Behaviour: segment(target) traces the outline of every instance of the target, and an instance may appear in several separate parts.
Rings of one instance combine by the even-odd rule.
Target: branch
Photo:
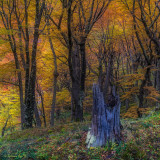
[[[19,86],[20,85],[12,82],[11,82],[3,80],[0,80],[0,82],[13,85],[15,86]]]

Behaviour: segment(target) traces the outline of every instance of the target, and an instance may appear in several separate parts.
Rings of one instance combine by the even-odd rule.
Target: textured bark
[[[69,48],[69,54],[68,61],[70,73],[71,78],[72,82],[72,87],[71,91],[72,97],[72,120],[77,121],[83,121],[83,103],[85,88],[86,67],[85,42],[80,43],[80,45],[79,45],[74,41],[72,41],[71,21],[71,5],[68,9],[68,30]],[[69,2],[72,3],[72,2],[73,1]]]
[[[35,19],[34,34],[32,50],[31,70],[31,71],[29,79],[29,88],[26,99],[25,117],[25,128],[32,128],[33,126],[33,117],[35,102],[35,92],[36,74],[36,60],[37,50],[39,35],[39,29],[43,12],[45,5],[45,0],[43,0],[41,7],[40,6],[40,1],[38,0],[36,0],[36,14]]]
[[[25,44],[25,53],[26,57],[25,72],[25,104],[27,103],[27,99],[29,90],[29,84],[30,68],[30,63],[29,48],[29,36],[28,21],[28,9],[27,11],[28,5],[27,7],[28,3],[28,0],[24,0],[25,8],[25,37],[26,35]]]
[[[37,127],[41,127],[41,121],[40,117],[37,106],[35,103],[34,112],[35,116],[36,124]]]
[[[2,129],[2,138],[4,135],[6,130],[7,124],[11,115],[9,115],[7,119],[3,128]]]
[[[99,65],[98,70],[99,68],[98,79],[98,83],[100,86],[101,91],[103,88],[103,80],[104,82],[103,74],[103,68],[102,64],[103,64],[101,59],[97,60],[99,61]]]
[[[80,74],[81,78],[81,85],[80,83],[81,88],[81,92],[84,92],[85,90],[85,85],[86,71],[86,59],[85,44],[85,39],[86,38],[82,39],[82,41],[79,46],[80,50],[80,55],[81,61],[80,59],[81,69],[81,76]]]
[[[88,133],[86,142],[88,148],[93,147],[105,146],[107,143],[108,142],[115,142],[119,143],[120,141],[120,107],[121,105],[119,96],[115,94],[114,86],[112,91],[112,95],[109,99],[109,103],[107,104],[104,103],[104,99],[103,94],[100,90],[99,85],[95,84],[93,86],[93,105],[92,118],[92,122],[91,127]]]
[[[110,53],[109,59],[108,62],[108,66],[107,63],[105,64],[106,68],[106,73],[104,86],[103,93],[105,103],[107,103],[107,95],[109,91],[109,88],[113,79],[113,53]]]
[[[50,124],[53,128],[54,124],[54,119],[55,111],[56,99],[57,85],[58,72],[57,67],[57,59],[54,49],[52,41],[50,37],[49,36],[49,41],[51,50],[54,58],[54,72],[53,87],[53,95],[52,104],[51,115]]]
[[[23,101],[23,90],[22,79],[20,71],[18,74],[19,88],[20,101],[21,115],[21,129],[24,129],[25,121],[25,105]]]
[[[72,86],[71,90],[72,98],[72,120],[77,121],[83,121],[83,108],[84,90],[85,79],[84,77],[82,78],[80,77],[84,76],[82,72],[82,66],[83,66],[80,61],[81,59],[82,61],[81,53],[78,45],[74,43],[72,53],[71,60],[72,72],[70,72],[70,74],[72,81]]]
[[[129,99],[126,99],[125,101],[126,111],[126,113],[129,108],[129,101],[130,103]]]
[[[147,68],[147,70],[145,74],[144,81],[143,79],[140,87],[138,98],[139,98],[139,108],[143,108],[144,106],[144,87],[146,86],[150,72],[150,68]],[[140,116],[141,118],[141,115]]]
[[[46,120],[45,111],[44,106],[44,102],[42,94],[40,95],[41,97],[42,109],[43,114],[42,117],[43,115],[44,126],[47,127]]]
[[[82,96],[84,95],[81,95],[81,92],[79,83],[76,82],[72,82],[72,98],[73,102],[72,109],[72,117],[73,119],[71,120],[78,121],[83,121],[83,98]]]
[[[37,82],[37,91],[41,99],[42,115],[45,128],[47,126],[46,123],[46,119],[44,106],[44,102],[43,93],[39,85],[38,84]]]
[[[17,75],[18,79],[19,89],[20,102],[21,114],[21,126],[22,130],[24,128],[25,120],[25,111],[24,113],[25,109],[25,106],[23,102],[23,91],[22,76],[21,71],[18,71]],[[8,35],[8,38],[10,42],[10,44],[14,57],[16,69],[20,70],[20,65],[17,52],[16,42],[14,36]]]
[[[160,57],[157,61],[157,70],[158,68],[157,72],[156,77],[157,75],[156,80],[156,87],[158,92],[160,93]],[[156,110],[160,110],[160,104],[158,101],[156,104]],[[160,54],[160,53],[159,52],[159,54]],[[160,99],[159,100],[160,102]]]

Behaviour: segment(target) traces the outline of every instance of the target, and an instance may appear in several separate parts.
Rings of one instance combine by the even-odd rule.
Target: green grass
[[[22,131],[18,131],[4,137],[0,139],[0,160],[49,160],[99,160],[103,159],[128,160],[148,160],[146,159],[155,160],[160,160],[160,113],[155,113],[151,115],[137,120],[133,119],[122,119],[122,124],[124,128],[122,132],[122,137],[123,141],[118,145],[114,144],[110,147],[107,146],[102,148],[93,148],[87,149],[85,143],[87,131],[91,121],[86,121],[82,123],[70,123],[62,125],[58,125],[53,128],[35,128]]]

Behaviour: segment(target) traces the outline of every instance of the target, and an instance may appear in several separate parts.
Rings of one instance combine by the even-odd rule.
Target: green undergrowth
[[[160,113],[155,113],[152,115],[139,119],[122,119],[123,128],[121,138],[122,136],[122,141],[118,146],[117,144],[107,145],[102,148],[93,148],[87,149],[85,142],[88,128],[90,124],[90,121],[86,121],[82,123],[70,123],[61,125],[57,125],[52,128],[35,128],[22,131],[18,131],[4,137],[0,139],[0,160],[63,160],[110,160],[108,159],[115,160],[153,160],[160,160]]]

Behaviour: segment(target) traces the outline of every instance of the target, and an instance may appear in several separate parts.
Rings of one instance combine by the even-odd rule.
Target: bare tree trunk
[[[41,99],[42,115],[44,123],[45,128],[46,126],[46,119],[44,105],[44,100],[42,91],[39,85],[38,84],[37,82],[37,91]]]
[[[23,100],[23,91],[22,76],[21,71],[18,71],[17,75],[18,75],[19,92],[20,100],[21,116],[21,128],[24,129],[25,119],[25,106]],[[14,36],[10,37],[12,36],[8,35],[9,41],[10,39],[10,44],[14,57],[16,69],[20,70],[20,65],[18,57],[16,45]],[[13,43],[12,41],[13,38]]]
[[[72,116],[74,121],[83,121],[83,100],[81,100],[81,97],[80,84],[76,82],[72,82],[72,93],[73,105]]]
[[[69,52],[68,59],[68,63],[69,67],[70,75],[72,82],[71,94],[72,98],[72,110],[71,112],[72,116],[72,120],[79,121],[83,120],[83,106],[84,90],[85,78],[84,80],[85,75],[85,71],[86,67],[84,66],[85,60],[85,44],[79,46],[74,40],[74,43],[72,38],[71,21],[72,15],[71,10],[72,0],[71,0],[68,2],[69,6],[67,12],[68,12],[67,17],[68,38],[68,48]]]
[[[18,73],[19,88],[20,101],[21,115],[21,129],[24,129],[25,121],[25,105],[23,101],[23,88],[22,81],[21,72]]]
[[[57,65],[57,59],[54,49],[52,41],[50,37],[49,36],[49,41],[52,52],[54,59],[54,73],[53,88],[53,95],[52,104],[51,115],[50,124],[53,128],[54,124],[54,119],[55,111],[56,99],[57,85],[58,72]]]
[[[113,55],[111,52],[109,58],[108,63],[108,67],[106,64],[106,74],[104,87],[103,92],[104,96],[103,94],[105,103],[107,103],[107,95],[109,91],[110,83],[111,80],[112,82],[112,78],[113,74],[112,76],[113,72],[113,68],[112,70],[113,66]]]
[[[107,143],[108,142],[115,142],[119,143],[120,141],[120,107],[121,105],[119,97],[115,92],[115,87],[112,88],[112,93],[113,95],[109,98],[109,103],[107,104],[105,104],[103,94],[100,90],[99,85],[95,84],[93,86],[93,103],[92,118],[92,122],[91,127],[88,133],[86,141],[87,142],[87,146],[88,148],[93,147],[105,146]]]
[[[37,127],[41,127],[41,121],[39,113],[36,102],[35,104],[34,111],[36,121],[36,125]]]
[[[25,42],[25,51],[26,57],[25,72],[25,104],[27,103],[27,99],[29,90],[29,84],[30,68],[30,64],[29,49],[29,36],[28,21],[28,9],[27,11],[28,7],[28,3],[27,1],[29,0],[24,0],[25,6],[25,33],[26,37]]]
[[[3,128],[2,129],[2,136],[3,138],[7,125],[8,121],[11,115],[9,115],[7,119]]]
[[[156,69],[153,74],[154,80],[153,84],[155,85],[153,85],[155,89],[156,87],[157,89],[157,71]],[[156,59],[154,63],[157,70],[157,67],[158,69],[157,65],[157,61]]]
[[[126,99],[125,101],[126,111],[126,113],[129,108],[129,99]]]
[[[150,73],[150,68],[147,68],[147,70],[145,74],[144,81],[143,79],[140,87],[139,96],[138,95],[139,101],[139,108],[143,108],[144,106],[144,88],[147,83],[148,77]]]
[[[100,59],[98,59],[99,65],[98,69],[99,67],[98,79],[98,83],[100,86],[101,92],[103,88],[103,83],[104,79],[103,74],[103,68],[102,63],[103,65],[102,59],[98,58]]]
[[[46,127],[47,126],[46,122],[46,118],[45,113],[44,104],[43,95],[41,93],[40,97],[41,96],[42,110],[43,114],[42,112],[43,116],[42,114],[43,117],[44,125]]]
[[[156,84],[157,90],[160,94],[160,57],[157,61],[157,70],[158,68],[156,75],[157,76],[156,79]],[[158,101],[156,104],[156,110],[159,110],[160,108],[160,104]],[[159,100],[160,102],[160,99]]]
[[[75,49],[72,52],[71,61],[72,71],[70,71],[70,75],[72,80],[72,86],[71,91],[73,103],[72,116],[73,120],[78,121],[83,121],[83,108],[84,92],[84,87],[85,79],[82,83],[82,80],[81,75],[82,77],[81,70],[81,63],[80,61],[81,57],[79,47],[75,42],[73,49]]]
[[[36,14],[35,19],[34,34],[32,50],[32,55],[31,68],[31,72],[29,82],[29,90],[27,96],[26,102],[25,117],[25,128],[31,128],[33,127],[32,122],[33,124],[33,117],[35,102],[35,91],[36,75],[36,60],[37,50],[39,35],[39,29],[43,12],[45,5],[45,0],[43,0],[41,7],[40,5],[40,1],[38,0],[36,0]]]
[[[72,93],[71,94],[71,121],[74,121],[75,114],[74,105]]]

